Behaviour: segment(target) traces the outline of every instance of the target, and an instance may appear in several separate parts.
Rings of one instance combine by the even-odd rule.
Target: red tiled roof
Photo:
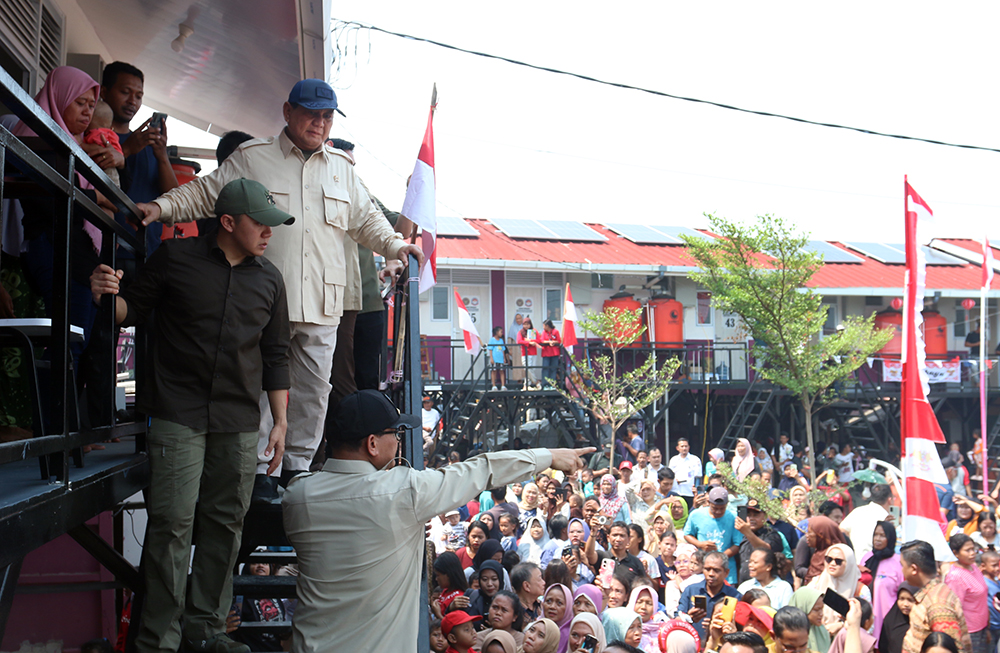
[[[584,266],[588,264],[670,266],[692,267],[694,263],[682,245],[636,244],[601,225],[588,223],[587,226],[606,237],[607,241],[593,242],[518,239],[509,238],[486,219],[466,219],[480,233],[477,237],[438,236],[438,258],[566,263]],[[811,286],[821,288],[902,288],[904,281],[904,266],[900,264],[885,264],[850,249],[835,240],[831,243],[863,260],[859,263],[827,263],[813,278]],[[975,264],[957,265],[927,265],[927,289],[979,289],[981,268]],[[979,254],[980,248],[978,241],[963,239],[944,239],[949,243]],[[1000,289],[1000,274],[992,286]]]

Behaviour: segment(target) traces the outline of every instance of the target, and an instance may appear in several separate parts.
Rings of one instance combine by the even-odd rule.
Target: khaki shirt
[[[288,486],[282,501],[284,527],[296,552],[299,568],[297,591],[299,601],[294,615],[292,650],[296,653],[327,653],[338,650],[416,653],[419,621],[428,619],[419,606],[420,576],[425,554],[425,522],[465,503],[486,489],[525,479],[551,465],[551,453],[546,449],[487,453],[441,469],[418,471],[402,466],[382,472],[366,461],[329,459],[321,472],[296,477]]]
[[[282,132],[279,136],[245,142],[215,171],[172,190],[155,200],[161,209],[161,222],[171,224],[214,215],[214,203],[222,187],[228,182],[243,177],[258,181],[269,189],[277,207],[296,217],[294,224],[275,227],[265,255],[280,271],[285,281],[290,321],[333,326],[339,324],[347,295],[352,299],[346,310],[360,309],[361,280],[356,246],[351,243],[352,256],[345,246],[352,239],[389,258],[395,258],[405,244],[369,197],[349,160],[327,144],[306,159],[303,152]]]

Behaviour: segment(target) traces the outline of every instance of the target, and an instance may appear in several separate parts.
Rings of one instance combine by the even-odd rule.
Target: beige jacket
[[[214,215],[214,203],[224,184],[241,177],[259,181],[269,189],[277,207],[296,217],[295,223],[275,228],[265,255],[280,271],[285,281],[290,321],[337,326],[344,310],[360,310],[361,282],[356,246],[353,258],[346,255],[345,240],[349,238],[389,258],[395,258],[405,244],[369,197],[349,160],[328,144],[306,160],[302,151],[292,143],[283,131],[279,136],[249,141],[240,146],[216,171],[172,190],[155,200],[161,209],[161,221],[168,224]],[[348,295],[356,306],[344,304]]]

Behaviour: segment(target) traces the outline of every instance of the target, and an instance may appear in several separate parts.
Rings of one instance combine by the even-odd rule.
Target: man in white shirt
[[[649,452],[649,467],[652,473],[650,480],[655,479],[659,471],[663,468],[662,461],[662,451],[657,447],[653,447]]]
[[[871,491],[871,503],[854,509],[844,518],[840,525],[840,529],[849,536],[854,546],[856,558],[859,562],[864,555],[872,550],[872,540],[875,527],[877,522],[886,520],[889,516],[889,509],[892,499],[891,488],[887,485],[876,485]]]
[[[839,455],[834,456],[834,460],[838,475],[838,480],[840,484],[847,484],[854,480],[854,457],[850,444],[844,444]]]
[[[782,433],[779,437],[779,443],[775,450],[774,457],[775,466],[779,469],[783,469],[786,463],[791,462],[794,456],[794,449],[790,442],[787,434]]]
[[[690,443],[686,438],[682,437],[677,440],[676,448],[679,453],[671,458],[668,465],[674,472],[676,476],[673,489],[677,494],[686,498],[694,498],[694,487],[699,484],[703,476],[703,467],[699,458],[690,453]]]
[[[435,432],[441,417],[440,413],[434,406],[431,396],[424,396],[422,403],[422,420],[423,442],[423,449],[425,453],[429,452],[434,440]]]
[[[484,489],[524,480],[549,467],[572,473],[584,466],[580,456],[595,449],[536,449],[485,453],[441,469],[417,471],[405,465],[393,466],[403,432],[421,424],[418,416],[401,414],[381,392],[366,389],[345,397],[328,420],[327,434],[334,434],[328,445],[330,455],[321,472],[299,475],[289,483],[283,498],[284,526],[299,561],[298,604],[293,620],[293,653],[323,653],[344,648],[360,651],[389,650],[416,653],[419,621],[427,619],[420,609],[420,575],[425,553],[425,523],[433,516],[457,508]]]

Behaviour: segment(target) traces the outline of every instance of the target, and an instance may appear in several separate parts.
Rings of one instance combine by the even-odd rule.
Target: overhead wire
[[[574,78],[593,83],[687,102],[707,105],[726,110],[760,116],[780,119],[814,126],[851,131],[869,135],[957,148],[1000,153],[1000,148],[949,142],[941,140],[893,133],[835,123],[819,121],[774,112],[745,108],[717,101],[685,96],[620,82],[614,82],[583,74],[531,63],[499,55],[468,49],[434,40],[385,29],[374,25],[351,20],[334,19],[334,32],[348,31],[353,28],[365,29],[408,40],[425,43],[446,49],[540,71]]]

